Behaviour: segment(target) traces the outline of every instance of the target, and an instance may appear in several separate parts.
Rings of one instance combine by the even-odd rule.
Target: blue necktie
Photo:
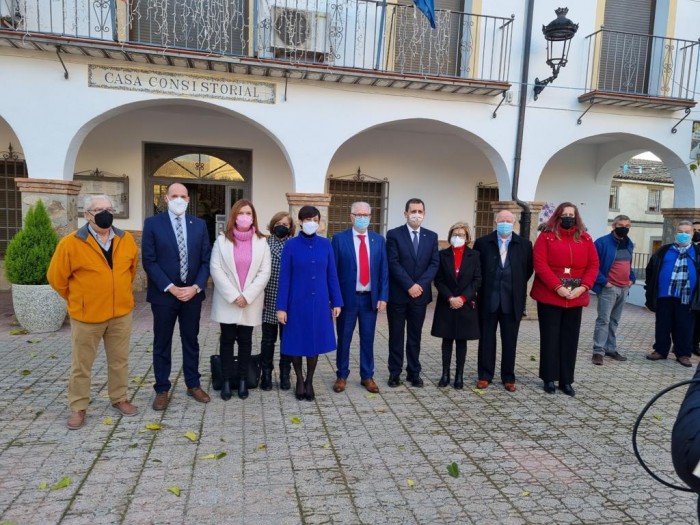
[[[412,231],[413,235],[413,245],[414,251],[417,256],[418,253],[418,249],[419,243],[417,231]]]

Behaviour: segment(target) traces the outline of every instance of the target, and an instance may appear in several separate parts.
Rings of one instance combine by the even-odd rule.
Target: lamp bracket
[[[595,102],[591,101],[589,103],[589,107],[583,112],[577,120],[577,125],[581,125],[583,116],[593,107],[594,103]]]
[[[687,118],[691,111],[691,107],[686,107],[684,111],[685,111],[685,115],[677,122],[671,130],[672,135],[673,134],[677,133],[677,128],[681,123],[681,122]]]
[[[557,77],[553,75],[541,81],[537,78],[535,79],[534,96],[534,100],[537,100],[539,95],[545,88],[549,84]]]
[[[69,74],[64,62],[60,54],[61,50],[61,46],[59,45],[57,46],[56,47],[56,52],[57,56],[63,67],[64,71],[64,79],[68,79],[69,78]]]

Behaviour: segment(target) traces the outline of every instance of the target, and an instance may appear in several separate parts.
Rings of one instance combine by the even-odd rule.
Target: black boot
[[[223,400],[226,401],[230,400],[232,396],[231,388],[230,384],[230,380],[226,380],[222,382],[220,395]]]
[[[283,360],[281,357],[279,367],[279,388],[282,390],[288,390],[291,388],[290,375],[291,364],[287,358]]]
[[[260,386],[263,391],[268,391],[272,390],[272,370],[268,369],[263,369],[261,375],[261,379]]]
[[[452,341],[448,339],[443,339],[442,346],[442,375],[437,386],[441,387],[445,387],[449,385],[450,379],[450,369],[452,349]]]
[[[305,383],[305,389],[306,397],[305,395],[307,401],[315,401],[315,392],[313,386],[313,378],[316,367],[318,360],[318,356],[313,357],[307,357],[307,375]]]
[[[247,379],[243,378],[239,380],[238,391],[238,397],[241,399],[245,399],[247,398],[249,394],[246,380]]]
[[[295,397],[299,400],[303,400],[306,396],[305,385],[302,368],[302,357],[298,357],[294,356],[296,357],[292,357],[292,365],[293,365],[296,377],[296,382]]]
[[[466,357],[467,350],[466,345],[466,341],[457,341],[456,346],[456,366],[455,375],[454,388],[459,390],[463,389],[463,374]]]

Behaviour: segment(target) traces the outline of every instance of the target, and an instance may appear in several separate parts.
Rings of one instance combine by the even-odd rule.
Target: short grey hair
[[[355,201],[357,202],[353,202],[350,208],[351,208],[351,214],[356,207],[367,207],[370,211],[371,213],[371,207],[369,203],[362,201]]]
[[[103,194],[98,194],[96,195],[90,194],[85,196],[84,201],[83,209],[85,211],[89,210],[92,206],[93,202],[100,200],[107,200],[110,204],[110,208],[114,208],[114,203],[111,197]]]
[[[630,221],[631,223],[631,220],[627,215],[621,214],[619,215],[618,215],[612,220],[612,224],[614,225],[618,223],[620,221]]]
[[[689,220],[680,220],[677,226],[691,226],[692,229],[692,222]]]

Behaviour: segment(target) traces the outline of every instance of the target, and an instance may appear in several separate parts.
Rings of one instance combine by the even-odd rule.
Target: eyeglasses
[[[458,237],[464,239],[466,239],[466,235],[453,233],[452,237]]]
[[[371,214],[366,214],[354,213],[350,213],[355,217],[366,218],[370,218],[371,216]]]
[[[93,209],[86,210],[89,212],[95,214],[95,215],[100,213],[106,211],[112,214],[116,213],[114,208],[95,208]]]

